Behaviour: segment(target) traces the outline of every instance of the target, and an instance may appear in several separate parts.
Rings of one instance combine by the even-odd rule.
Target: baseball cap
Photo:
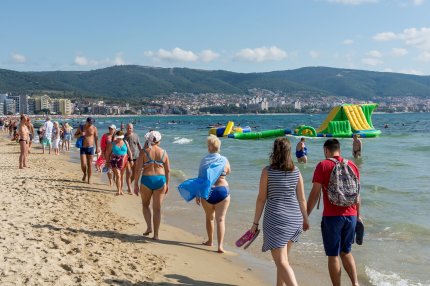
[[[107,128],[111,129],[116,130],[116,125],[112,124]]]
[[[95,119],[91,117],[89,117],[86,119],[86,123],[87,122],[91,124],[93,124],[95,121]]]

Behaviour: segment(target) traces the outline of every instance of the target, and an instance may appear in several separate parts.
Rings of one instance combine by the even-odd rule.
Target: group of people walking
[[[341,261],[353,285],[358,285],[357,273],[354,258],[351,252],[356,233],[356,224],[362,222],[359,214],[360,206],[360,197],[359,170],[354,163],[341,157],[340,142],[336,139],[329,139],[324,143],[323,150],[326,159],[317,164],[312,181],[312,188],[307,201],[305,196],[303,179],[299,169],[293,164],[291,143],[286,136],[275,139],[270,157],[270,164],[262,169],[259,185],[259,191],[256,202],[254,219],[250,229],[254,235],[258,234],[261,216],[263,216],[263,241],[262,252],[270,250],[277,269],[277,285],[297,285],[297,281],[289,262],[289,256],[293,243],[297,242],[302,232],[308,230],[310,226],[308,217],[322,194],[324,207],[321,229],[325,252],[328,258],[328,266],[331,280],[334,285],[340,285],[341,270],[340,261]],[[208,240],[202,244],[213,246],[214,220],[217,224],[217,232],[218,252],[224,252],[223,245],[225,230],[225,218],[230,201],[230,192],[226,178],[231,172],[231,168],[227,158],[220,155],[221,142],[216,136],[210,135],[207,140],[208,154],[201,160],[198,178],[189,179],[178,186],[181,196],[187,201],[195,199],[196,203],[203,206],[206,216],[206,225]],[[306,151],[303,138],[296,146],[296,156],[302,158]],[[299,160],[299,164],[307,161]]]
[[[329,273],[333,285],[340,285],[341,267],[342,263],[353,285],[358,285],[356,266],[351,250],[354,242],[357,222],[361,222],[360,214],[359,177],[359,170],[353,162],[342,158],[339,140],[329,139],[324,143],[323,150],[326,159],[317,164],[312,181],[312,187],[307,201],[305,195],[305,183],[298,167],[294,165],[291,144],[286,136],[274,140],[269,160],[270,164],[262,169],[254,216],[250,229],[251,233],[257,233],[262,215],[263,244],[262,251],[270,251],[277,268],[277,285],[298,285],[289,260],[289,254],[294,243],[298,241],[302,232],[310,229],[309,216],[322,195],[324,208],[321,226],[324,249],[327,256]],[[123,195],[123,183],[125,178],[128,194],[141,195],[143,214],[147,227],[143,235],[153,234],[153,239],[158,241],[161,218],[161,207],[164,199],[169,190],[170,174],[169,154],[160,146],[162,137],[160,132],[151,130],[146,134],[142,145],[130,122],[124,130],[116,130],[116,125],[110,125],[107,132],[102,135],[99,148],[99,136],[93,120],[90,116],[76,131],[75,136],[80,143],[81,168],[83,173],[82,181],[91,183],[93,156],[98,154],[109,179],[110,186],[115,183],[117,190],[116,195]],[[207,246],[214,246],[214,230],[216,221],[217,249],[218,253],[224,253],[225,218],[230,204],[230,191],[227,178],[232,172],[228,159],[221,155],[221,142],[216,136],[210,135],[207,140],[207,153],[200,162],[198,177],[184,182],[178,188],[182,196],[187,200],[193,200],[204,209],[208,239],[203,244]],[[42,143],[44,147],[52,145],[56,153],[58,148],[57,141],[61,133],[71,139],[71,128],[61,129],[58,123],[52,123],[48,117],[42,129]],[[30,119],[23,115],[18,126],[19,141],[21,149],[20,168],[27,167],[27,156],[29,148],[30,134],[34,134]],[[296,147],[296,156],[307,152],[303,140]],[[357,138],[353,139],[358,148]],[[151,212],[150,205],[151,199],[153,204]]]
[[[323,150],[326,159],[318,163],[315,169],[312,181],[312,188],[307,201],[304,194],[304,182],[299,170],[294,164],[291,157],[291,148],[289,140],[284,137],[275,140],[270,158],[270,165],[263,168],[260,180],[260,186],[256,204],[254,220],[251,231],[256,232],[264,208],[263,229],[263,251],[270,250],[277,268],[277,285],[297,285],[297,281],[290,265],[288,255],[294,242],[297,242],[301,233],[310,227],[308,217],[319,200],[322,193],[324,208],[321,227],[324,249],[328,259],[328,266],[331,280],[333,285],[340,285],[341,271],[339,256],[353,286],[358,284],[357,273],[354,258],[351,252],[352,245],[354,241],[357,221],[361,221],[359,213],[360,207],[359,186],[359,171],[354,163],[341,157],[340,142],[336,139],[329,139],[324,143]]]

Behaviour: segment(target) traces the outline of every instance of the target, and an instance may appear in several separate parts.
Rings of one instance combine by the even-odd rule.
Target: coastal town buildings
[[[0,93],[0,115],[17,114],[21,113],[32,114],[55,114],[60,115],[83,114],[117,115],[126,114],[196,114],[219,113],[223,114],[234,113],[322,113],[327,112],[334,106],[347,103],[351,104],[378,103],[378,111],[383,112],[430,112],[430,98],[419,98],[410,96],[402,97],[376,97],[365,100],[361,100],[353,98],[332,96],[308,91],[290,93],[278,92],[254,88],[243,94],[205,93],[180,93],[176,92],[164,96],[160,95],[152,98],[144,98],[139,102],[124,102],[122,105],[94,99],[62,98],[52,97],[47,94],[31,94],[33,95]]]

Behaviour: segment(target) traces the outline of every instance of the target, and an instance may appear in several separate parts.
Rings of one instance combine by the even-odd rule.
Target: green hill
[[[376,96],[383,97],[401,97],[405,96],[430,97],[430,76],[421,76],[393,73],[375,72],[359,70],[319,67],[309,67],[292,70],[268,72],[264,73],[237,73],[220,70],[211,71],[182,68],[160,68],[129,65],[127,66],[116,66],[90,71],[19,72],[8,70],[0,69],[0,92],[23,92],[27,93],[44,92],[54,92],[73,97],[86,97],[110,99],[117,99],[125,97],[131,100],[138,100],[144,97],[155,97],[161,95],[167,95],[173,92],[186,93],[227,93],[231,94],[246,93],[249,88],[259,88],[290,93],[300,92],[324,95],[345,96],[360,99],[371,99]]]

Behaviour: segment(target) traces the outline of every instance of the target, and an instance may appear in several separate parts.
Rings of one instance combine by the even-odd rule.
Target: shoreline
[[[222,255],[212,252],[200,244],[200,238],[181,229],[162,224],[161,229],[161,241],[155,242],[139,234],[139,229],[143,220],[140,210],[135,208],[129,214],[131,201],[140,207],[140,198],[133,196],[115,197],[113,188],[101,183],[98,174],[94,172],[91,186],[79,180],[81,176],[79,165],[69,161],[70,152],[59,156],[42,154],[39,146],[35,145],[29,157],[29,169],[18,170],[19,145],[6,139],[2,133],[0,141],[2,159],[4,167],[1,173],[3,197],[2,202],[4,207],[0,212],[2,223],[0,236],[3,240],[0,253],[5,259],[4,267],[0,272],[0,283],[12,283],[54,285],[59,283],[63,285],[90,284],[116,284],[131,285],[135,283],[146,285],[267,285],[245,265],[237,262],[238,255],[232,252]],[[17,188],[19,192],[9,192]],[[132,216],[138,214],[140,218]]]

